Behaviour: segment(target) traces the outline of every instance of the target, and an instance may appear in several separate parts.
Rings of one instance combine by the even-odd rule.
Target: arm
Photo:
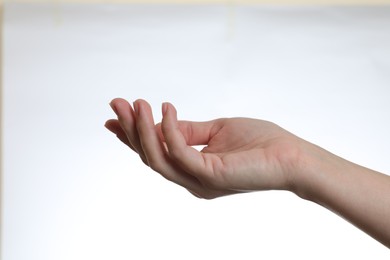
[[[376,239],[388,247],[390,247],[390,176],[365,168],[334,155],[312,144],[308,144],[307,150],[304,154],[305,166],[302,167],[300,177],[296,178],[298,183],[294,192],[302,198],[315,202],[329,209],[344,218]]]
[[[118,118],[106,122],[106,127],[140,156],[144,163],[167,179],[184,187],[197,197],[209,199],[231,194],[252,191],[277,189],[290,191],[305,199],[313,201],[337,213],[390,248],[390,177],[359,166],[336,156],[294,135],[274,124],[266,121],[244,118],[219,119],[205,122],[178,121],[175,108],[166,102],[162,107],[163,119],[160,124],[155,125],[149,103],[138,99],[132,106],[124,99],[115,99],[110,103]],[[193,148],[192,145],[206,145],[204,149],[200,152]]]

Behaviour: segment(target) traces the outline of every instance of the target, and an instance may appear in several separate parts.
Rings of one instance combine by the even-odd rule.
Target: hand
[[[221,119],[205,122],[178,121],[176,109],[170,103],[164,103],[162,107],[163,116],[162,123],[155,125],[150,105],[146,101],[138,100],[134,103],[134,110],[127,101],[121,99],[115,99],[110,103],[119,120],[113,119],[106,122],[106,127],[115,134],[124,143],[139,154],[144,163],[166,178],[184,187],[196,196],[208,199],[235,193],[259,190],[280,189],[288,190],[292,188],[293,175],[296,171],[299,154],[298,150],[300,139],[274,124],[266,121],[243,118]],[[191,146],[195,145],[207,145],[201,152]]]
[[[328,208],[342,216],[390,248],[390,226],[388,220],[390,216],[390,177],[347,161],[321,148],[295,136],[272,123],[260,120],[243,118],[221,119],[203,122],[178,121],[176,110],[170,103],[164,103],[162,107],[163,117],[161,124],[155,125],[151,109],[147,101],[139,100],[133,103],[134,109],[124,99],[115,99],[110,103],[119,120],[113,119],[106,122],[106,127],[117,135],[119,139],[140,155],[143,162],[166,178],[184,187],[196,196],[209,199],[225,195],[256,190],[283,189],[292,191],[302,198],[313,201]],[[201,152],[192,147],[194,145],[206,145]]]

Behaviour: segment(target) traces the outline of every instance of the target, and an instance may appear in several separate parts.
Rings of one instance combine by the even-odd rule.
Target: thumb
[[[161,125],[161,129],[168,148],[168,152],[171,158],[175,161],[186,171],[191,174],[198,175],[205,172],[206,168],[204,159],[200,152],[190,146],[201,141],[205,141],[208,139],[201,136],[194,131],[193,127],[197,127],[197,124],[190,122],[183,122],[179,123],[177,120],[177,112],[174,106],[169,103],[164,103],[162,106],[163,117]]]
[[[188,121],[182,120],[178,121],[177,119],[177,127],[183,136],[185,140],[187,145],[191,146],[198,145],[207,145],[209,141],[213,134],[213,130],[216,125],[217,120],[208,121],[202,122]],[[161,140],[164,142],[166,141],[163,132],[162,127],[162,123],[158,123],[156,126],[156,130]],[[163,118],[168,106],[172,107],[176,111],[173,105],[169,103],[163,103],[162,107],[163,113]]]

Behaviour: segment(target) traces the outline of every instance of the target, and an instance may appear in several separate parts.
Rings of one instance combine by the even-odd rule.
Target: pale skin
[[[300,138],[270,122],[256,119],[242,118],[234,118],[218,119],[205,122],[178,121],[175,107],[169,103],[163,103],[162,108],[163,119],[161,123],[155,124],[150,104],[143,100],[137,100],[131,106],[125,99],[116,98],[110,104],[119,119],[108,120],[104,125],[124,143],[140,156],[144,163],[167,179],[185,188],[194,195],[200,198],[211,199],[226,195],[251,191],[270,190],[285,190],[293,192],[302,198],[320,204],[344,218],[390,248],[390,176],[368,169],[348,161]],[[199,151],[191,146],[205,145],[204,149]]]

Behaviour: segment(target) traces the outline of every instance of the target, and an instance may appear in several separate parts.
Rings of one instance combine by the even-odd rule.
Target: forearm
[[[390,247],[390,177],[355,164],[334,155],[326,151],[321,148],[307,143],[301,164],[301,171],[297,178],[295,188],[295,192],[301,197],[319,204],[325,207],[346,219],[388,247]]]

